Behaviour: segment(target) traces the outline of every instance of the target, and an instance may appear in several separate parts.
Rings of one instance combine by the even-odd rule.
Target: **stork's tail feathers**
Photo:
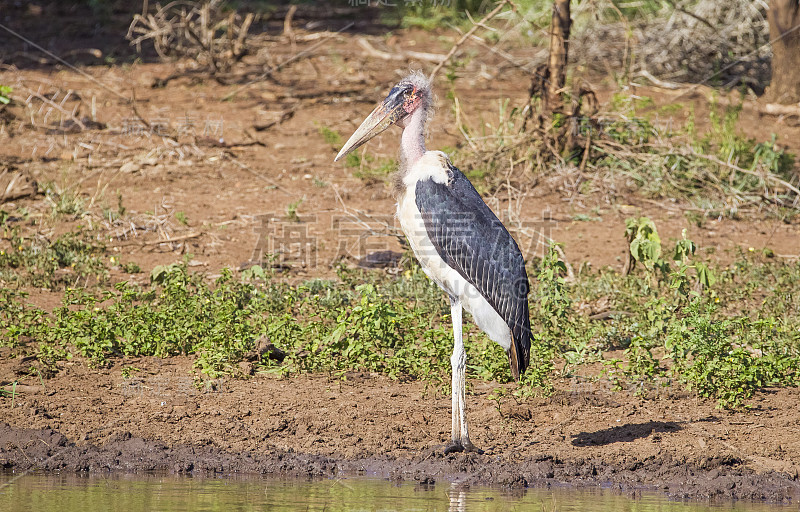
[[[509,358],[509,362],[513,378],[518,382],[530,363],[531,334],[529,330],[521,335],[519,340],[512,332],[512,343],[507,352]]]

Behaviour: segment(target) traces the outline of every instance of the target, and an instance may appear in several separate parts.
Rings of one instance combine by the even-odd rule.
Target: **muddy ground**
[[[611,485],[626,491],[656,490],[677,498],[755,499],[782,502],[800,500],[800,390],[764,390],[748,403],[751,408],[728,414],[687,392],[650,390],[643,396],[577,380],[557,381],[555,396],[516,403],[513,398],[489,399],[497,383],[472,382],[468,402],[472,439],[486,453],[441,455],[450,430],[450,399],[430,383],[393,381],[381,375],[352,374],[344,381],[320,374],[281,379],[265,376],[221,381],[210,393],[194,388],[192,362],[187,358],[122,360],[105,369],[90,369],[78,358],[63,364],[57,376],[43,381],[25,374],[30,362],[10,357],[0,352],[0,381],[19,381],[18,395],[0,397],[0,464],[8,470],[91,471],[249,472],[323,476],[349,471],[427,482],[452,480],[503,485]],[[245,266],[280,248],[268,245],[281,229],[263,219],[284,218],[293,203],[305,236],[313,240],[311,253],[282,255],[282,278],[297,280],[335,275],[333,264],[342,258],[351,265],[376,250],[402,251],[393,234],[391,187],[382,180],[358,177],[353,169],[332,162],[336,150],[320,133],[323,126],[348,136],[392,83],[412,68],[430,69],[430,62],[380,59],[357,42],[364,37],[378,50],[398,55],[405,49],[444,55],[459,35],[398,30],[390,37],[371,36],[364,32],[329,35],[324,46],[313,47],[315,39],[276,40],[270,57],[278,63],[307,49],[310,56],[287,64],[274,79],[224,85],[192,72],[191,63],[165,64],[151,61],[86,65],[83,69],[92,79],[51,63],[12,61],[0,74],[22,100],[33,91],[58,100],[67,113],[77,106],[86,129],[76,129],[64,113],[34,99],[35,108],[16,107],[18,117],[0,130],[0,157],[4,163],[60,190],[72,190],[85,202],[85,213],[51,220],[52,201],[40,195],[3,204],[6,211],[21,207],[45,223],[47,237],[88,225],[103,232],[110,258],[138,264],[144,272],[132,274],[112,263],[111,281],[147,282],[151,268],[189,258],[192,269],[214,275],[222,268]],[[649,200],[624,188],[577,194],[574,176],[565,172],[525,190],[501,189],[487,201],[502,217],[536,226],[561,243],[572,266],[622,267],[624,219],[638,213],[655,219],[663,239],[677,239],[684,228],[708,258],[730,261],[737,249],[770,247],[779,258],[800,255],[797,219],[780,219],[751,207],[736,218],[720,217],[697,222],[686,205],[667,200]],[[453,88],[463,107],[462,120],[476,127],[497,121],[499,98],[524,103],[531,77],[495,54],[477,47]],[[800,128],[787,119],[761,116],[755,108],[744,109],[738,127],[749,136],[763,141],[778,132],[778,143],[800,154]],[[451,104],[441,100],[448,85],[440,78],[440,106],[429,134],[429,148],[464,145]],[[692,110],[701,134],[708,117],[707,96],[688,90],[663,122],[683,124]],[[376,159],[395,156],[398,132],[392,130],[367,147]],[[61,291],[27,289],[34,304],[48,308],[60,303]],[[631,92],[653,98],[656,106],[670,104],[678,93],[637,86]],[[604,103],[618,88],[610,77],[594,76],[591,83]],[[519,62],[534,58],[539,50],[511,44],[505,50]],[[543,246],[515,231],[527,256],[540,254]],[[40,14],[24,12],[17,28],[30,28]],[[126,212],[121,220],[103,215],[121,204]],[[365,221],[381,236],[360,238]],[[143,369],[126,380],[121,371],[127,365]],[[135,91],[138,114],[126,102]],[[579,221],[582,214],[598,221]]]
[[[757,395],[749,412],[721,413],[710,403],[685,394],[638,398],[628,392],[613,392],[601,385],[576,384],[558,391],[554,396],[517,403],[510,397],[497,402],[487,396],[499,385],[474,381],[467,401],[473,441],[486,453],[441,455],[450,430],[450,397],[421,382],[398,382],[379,375],[351,374],[346,381],[319,375],[283,379],[264,377],[220,382],[217,390],[201,393],[192,385],[191,360],[184,358],[127,360],[109,369],[91,370],[81,361],[69,362],[57,376],[41,385],[27,384],[12,406],[6,398],[0,413],[0,465],[18,472],[34,469],[48,471],[155,471],[227,474],[237,472],[327,477],[342,473],[356,473],[428,483],[453,481],[514,486],[543,485],[607,486],[627,492],[658,491],[675,498],[746,499],[796,503],[800,496],[800,431],[797,405],[800,390],[768,390]],[[124,379],[120,372],[122,363],[144,369],[136,377]],[[3,376],[14,371],[15,360],[5,360],[0,365]]]

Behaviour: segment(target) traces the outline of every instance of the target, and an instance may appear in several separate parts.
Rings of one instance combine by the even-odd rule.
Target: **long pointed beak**
[[[348,154],[361,146],[371,139],[387,129],[393,124],[403,118],[407,114],[402,108],[403,102],[394,95],[390,95],[383,102],[379,103],[348,140],[337,155],[333,162],[338,161]]]

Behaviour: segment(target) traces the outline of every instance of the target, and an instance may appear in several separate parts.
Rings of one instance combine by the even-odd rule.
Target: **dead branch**
[[[487,50],[505,60],[514,67],[529,73],[534,71],[533,70],[544,62],[544,56],[547,52],[546,50],[542,50],[535,56],[524,63],[518,61],[511,55],[504,51],[486,43],[484,39],[478,36],[473,34],[471,39]]]
[[[326,37],[322,39],[310,47],[288,58],[282,62],[268,69],[255,78],[247,82],[224,97],[222,101],[226,101],[252,85],[272,75],[287,65],[293,62],[311,55],[314,50],[324,44],[330,38],[342,32],[347,30],[355,24],[350,22],[338,31],[332,33],[328,32]]]
[[[722,106],[737,106],[767,115],[780,116],[800,116],[800,104],[787,105],[770,103],[763,104],[757,101],[752,101],[739,97],[728,97],[720,96],[720,91],[712,87],[701,84],[685,85],[662,81],[653,76],[645,70],[641,70],[636,75],[650,81],[657,87],[676,92],[678,95],[672,98],[673,102],[683,97],[702,97],[711,103]]]
[[[769,31],[766,15],[768,4],[767,0],[729,0],[723,3],[716,0],[676,1],[662,2],[661,11],[649,16],[638,16],[630,20],[623,16],[613,23],[599,20],[575,32],[572,39],[574,54],[589,66],[604,73],[608,69],[630,68],[631,75],[642,68],[663,80],[689,82],[705,81],[712,78],[722,83],[748,81],[756,81],[757,91],[768,82],[771,55]],[[574,3],[573,8],[585,16],[598,13],[600,9],[614,9],[619,2],[600,1]]]
[[[677,83],[664,81],[659,79],[654,76],[648,71],[645,69],[641,69],[643,70],[638,71],[634,77],[641,77],[646,79],[656,86],[660,88],[672,90],[676,90],[682,88],[683,86]]]
[[[290,39],[294,40],[294,33],[292,29],[292,23],[293,17],[297,9],[297,4],[292,4],[289,8],[285,17],[283,27],[283,35],[290,38]]]
[[[39,100],[45,104],[61,113],[66,118],[70,120],[82,130],[86,129],[85,123],[75,115],[75,111],[70,112],[63,108],[63,104],[68,95],[62,100],[61,106],[45,96],[38,91],[35,91],[23,85],[20,86],[26,90],[30,97],[24,102],[30,106],[30,98],[32,97]]]
[[[763,105],[760,110],[764,114],[780,116],[800,116],[800,104],[796,105],[785,105],[769,103],[770,104]]]
[[[462,37],[450,50],[434,69],[430,74],[428,78],[432,81],[435,76],[438,72],[449,60],[464,43],[481,27],[500,12],[504,6],[512,3],[508,0],[502,0],[496,7],[485,16],[468,31]]]
[[[0,203],[24,197],[37,195],[38,190],[37,183],[25,172],[6,167],[0,171]]]
[[[137,118],[147,129],[149,133],[156,133],[153,128],[152,124],[145,118],[142,116],[137,107],[135,90],[132,90],[131,97],[128,101],[132,111]],[[160,136],[170,139],[177,144],[178,141],[177,136],[173,134],[169,134],[159,133]]]
[[[296,109],[290,109],[292,110],[287,110],[281,113],[278,119],[269,122],[264,124],[258,125],[253,126],[255,130],[259,132],[267,130],[273,127],[273,126],[280,125],[284,122],[290,119],[295,115]]]
[[[142,242],[143,245],[156,245],[164,243],[172,243],[186,240],[202,236],[203,232],[197,232],[185,235],[169,238],[163,240],[159,240],[149,241]]]
[[[137,230],[142,231],[155,231],[159,232],[163,235],[167,235],[164,230],[159,228],[154,229],[150,227],[133,225],[118,236],[118,238],[125,237],[125,241],[120,241],[110,244],[116,247],[123,247],[135,245],[142,245],[146,246],[151,245],[158,245],[168,243],[172,243],[184,241],[202,236],[204,233],[200,232],[190,233],[189,234],[175,237],[168,237],[164,239],[145,241],[134,240],[127,238],[127,233],[132,233],[135,238]]]
[[[174,58],[190,58],[212,71],[215,77],[227,73],[248,51],[246,41],[250,27],[256,16],[251,13],[243,17],[235,12],[226,13],[221,0],[210,0],[199,5],[194,3],[178,0],[158,8],[154,14],[135,14],[126,37],[139,51],[144,41],[151,41],[158,55],[164,60],[170,60]]]
[[[442,55],[422,52],[408,51],[402,51],[399,53],[393,54],[375,49],[365,38],[361,37],[357,39],[357,44],[363,48],[367,53],[367,55],[384,60],[419,60],[431,62],[440,62],[445,57]]]

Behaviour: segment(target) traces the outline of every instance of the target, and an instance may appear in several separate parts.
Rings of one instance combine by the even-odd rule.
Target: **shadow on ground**
[[[627,424],[613,427],[593,432],[582,432],[573,436],[572,445],[581,447],[590,446],[600,446],[620,442],[630,442],[637,439],[649,437],[652,434],[664,432],[676,432],[682,429],[680,425],[674,422],[648,421],[650,422]]]

